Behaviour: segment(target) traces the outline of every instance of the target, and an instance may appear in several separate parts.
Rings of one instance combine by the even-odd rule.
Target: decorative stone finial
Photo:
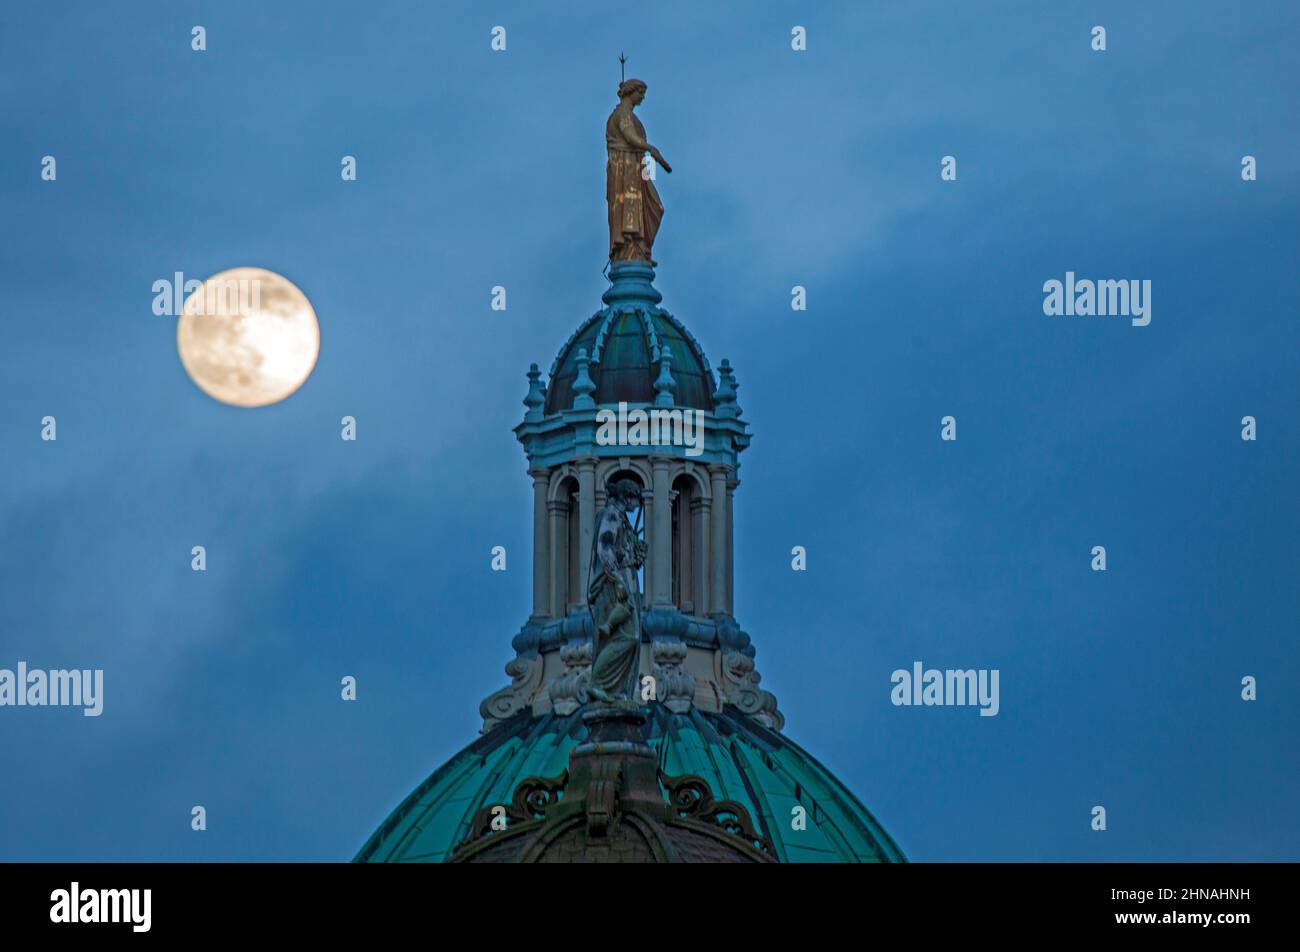
[[[722,418],[735,418],[740,416],[740,409],[736,402],[736,393],[737,387],[732,369],[728,359],[723,358],[718,369],[718,387],[714,394],[715,416]]]
[[[672,354],[666,347],[660,347],[659,354],[660,372],[655,382],[656,394],[654,401],[655,407],[673,407],[676,384],[671,372]]]
[[[579,349],[576,360],[577,366],[576,377],[572,388],[575,394],[572,406],[576,409],[593,409],[596,405],[592,395],[595,391],[596,387],[589,374],[588,367],[590,360],[585,347]]]
[[[529,382],[529,390],[523,401],[527,409],[525,416],[525,421],[537,421],[543,418],[543,407],[545,402],[546,388],[540,379],[541,373],[537,364],[532,362],[527,375]]]

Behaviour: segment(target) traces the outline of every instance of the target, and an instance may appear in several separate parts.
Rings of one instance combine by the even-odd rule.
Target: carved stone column
[[[532,618],[537,619],[544,619],[548,616],[549,594],[548,590],[549,578],[549,554],[547,516],[548,469],[529,469],[529,475],[533,477],[534,504],[533,521],[533,604]]]
[[[644,508],[644,514],[641,520],[644,534],[644,539],[648,547],[647,558],[642,570],[643,574],[642,609],[648,607],[650,602],[654,583],[654,565],[653,558],[655,527],[654,523],[655,503],[653,490],[649,487],[644,487],[642,499]]]
[[[567,614],[568,576],[568,529],[569,505],[565,494],[561,492],[560,497],[552,500],[548,503],[550,542],[550,613],[553,617],[562,618]]]
[[[570,558],[579,558],[579,600],[585,601],[589,578],[590,560],[594,533],[596,508],[595,491],[595,472],[596,458],[588,457],[577,460],[579,492],[578,508],[579,528],[579,553],[570,553]]]
[[[739,480],[734,475],[734,470],[727,481],[726,518],[727,553],[726,557],[727,575],[726,610],[729,614],[734,615],[734,494],[739,484]]]
[[[711,486],[710,533],[710,572],[709,615],[723,615],[728,613],[727,597],[728,593],[728,514],[727,477],[730,467],[720,464],[710,464],[709,469]]]
[[[651,607],[656,608],[672,608],[672,574],[671,489],[669,485],[669,459],[665,457],[652,457],[653,488],[655,503],[653,511],[654,528],[652,541],[650,545],[650,555],[653,565]]]
[[[706,615],[708,610],[707,596],[708,584],[708,527],[710,510],[709,501],[696,494],[693,498],[690,505],[693,535],[691,560],[693,608],[693,614],[700,616]]]

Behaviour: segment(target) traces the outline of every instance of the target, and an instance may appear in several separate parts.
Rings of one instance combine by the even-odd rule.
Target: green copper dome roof
[[[652,403],[656,395],[655,382],[659,372],[659,348],[670,353],[676,406],[712,411],[714,382],[708,363],[697,343],[682,324],[660,308],[640,310],[615,310],[599,312],[580,327],[558,355],[551,371],[545,407],[547,415],[569,408],[573,402],[578,352],[582,348],[592,360],[588,370],[596,388],[592,396],[598,405]]]
[[[673,775],[694,774],[708,781],[716,798],[734,800],[747,808],[756,828],[770,841],[781,862],[900,862],[906,860],[887,833],[861,803],[814,758],[783,736],[738,713],[704,714],[694,709],[678,715],[657,704],[650,707],[650,745],[657,750],[662,772]],[[516,787],[527,777],[555,777],[566,770],[570,750],[587,737],[581,709],[567,716],[550,714],[537,718],[523,712],[472,743],[420,784],[378,829],[357,855],[356,862],[442,862],[468,836],[475,813],[480,807],[510,803]],[[793,809],[800,805],[806,810],[806,829],[792,830]]]

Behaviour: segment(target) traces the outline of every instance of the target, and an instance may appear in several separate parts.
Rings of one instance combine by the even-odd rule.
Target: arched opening
[[[685,614],[704,615],[708,609],[705,603],[705,506],[700,490],[694,479],[684,474],[673,483],[671,523],[672,601]]]
[[[580,540],[579,498],[579,488],[576,481],[570,480],[565,486],[567,502],[568,559],[567,572],[567,611],[571,614],[584,608],[586,603],[586,593],[583,589],[583,568],[585,560],[590,557],[590,553],[583,551]]]
[[[552,617],[562,618],[570,612],[578,601],[585,602],[585,596],[580,600],[576,598],[581,576],[582,555],[578,541],[579,521],[577,504],[578,482],[573,476],[564,476],[554,488],[549,504],[550,582],[550,607]]]
[[[647,493],[645,482],[636,471],[629,469],[620,469],[610,473],[598,487],[597,510],[601,508],[607,503],[606,486],[623,479],[630,480],[642,489],[643,506]],[[629,513],[631,522],[639,537],[648,541],[649,514],[642,511]],[[649,558],[637,572],[638,584],[642,594],[646,593],[648,584],[647,573],[649,566]],[[587,553],[589,559],[592,553]]]

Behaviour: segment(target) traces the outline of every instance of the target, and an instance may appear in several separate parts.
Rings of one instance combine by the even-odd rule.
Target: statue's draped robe
[[[589,683],[610,696],[632,697],[633,675],[637,665],[640,636],[638,580],[636,570],[640,564],[638,540],[624,513],[613,505],[606,505],[598,514],[590,568],[588,601],[595,627],[610,624],[610,633],[602,638],[598,630],[595,639],[595,652]]]
[[[623,100],[607,120],[606,139],[608,152],[607,175],[607,194],[611,260],[650,260],[652,248],[664,211],[660,198],[653,183],[642,175],[646,139],[644,128],[627,100]]]

